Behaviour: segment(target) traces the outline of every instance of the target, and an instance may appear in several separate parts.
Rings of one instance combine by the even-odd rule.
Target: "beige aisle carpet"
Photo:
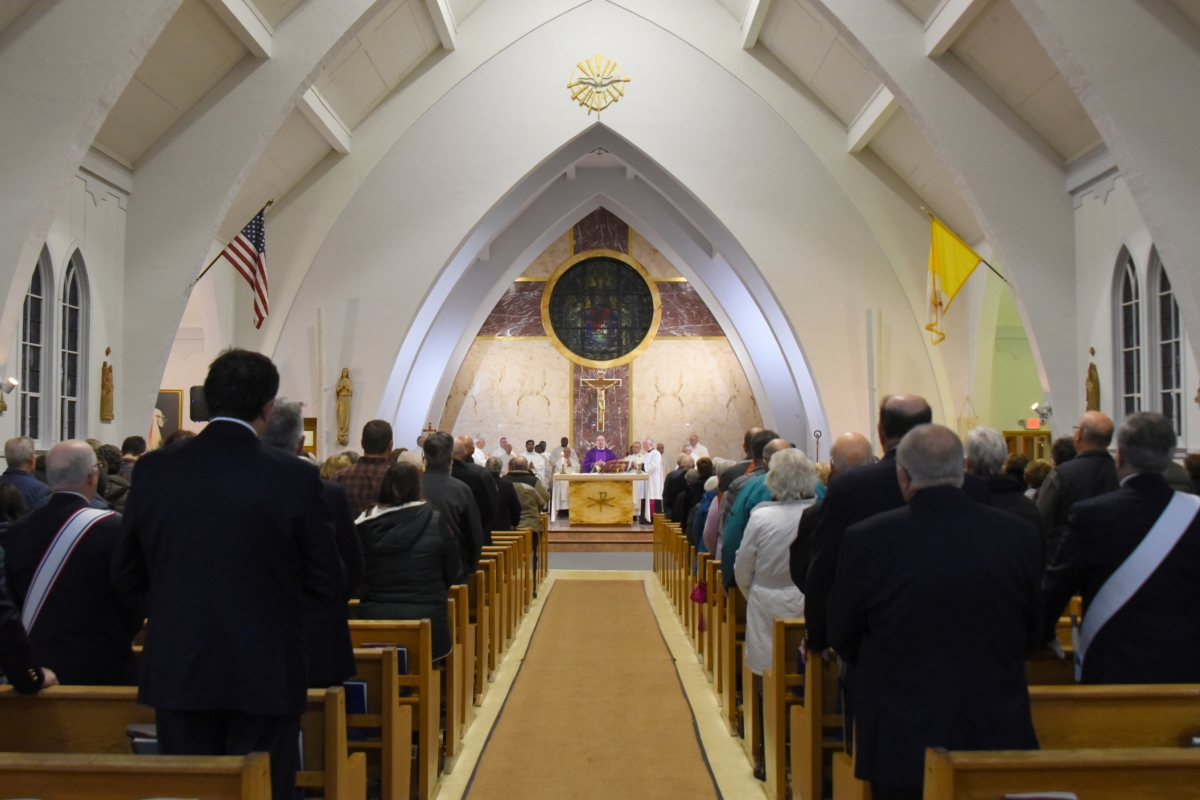
[[[692,712],[640,580],[573,580],[555,582],[539,620],[523,664],[478,763],[466,795],[470,800],[593,798],[665,798],[695,800],[721,797],[699,742]]]

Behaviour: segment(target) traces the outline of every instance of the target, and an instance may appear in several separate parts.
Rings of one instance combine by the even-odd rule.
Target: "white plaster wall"
[[[1086,347],[1096,347],[1095,361],[1101,380],[1101,408],[1107,414],[1119,420],[1115,399],[1118,390],[1114,374],[1113,292],[1118,256],[1123,246],[1128,250],[1137,269],[1142,301],[1143,382],[1143,409],[1159,411],[1157,396],[1150,391],[1154,385],[1150,348],[1150,325],[1154,318],[1150,301],[1153,293],[1147,282],[1153,240],[1123,177],[1118,177],[1107,196],[1093,192],[1086,194],[1076,212],[1076,303],[1078,308],[1081,375],[1085,373],[1090,358]],[[1183,361],[1184,436],[1178,445],[1189,450],[1200,449],[1200,408],[1193,400],[1200,380],[1191,343],[1185,341],[1186,350]]]
[[[114,366],[114,380],[119,388],[123,355],[120,351],[121,333],[123,325],[123,281],[125,226],[126,215],[116,194],[110,193],[104,185],[93,181],[94,194],[88,191],[88,184],[84,177],[77,175],[70,185],[47,237],[46,245],[50,254],[52,295],[48,304],[50,308],[45,366],[50,372],[50,395],[47,399],[40,447],[48,447],[58,440],[61,321],[59,310],[63,282],[70,257],[77,251],[81,254],[87,278],[85,290],[89,303],[86,325],[86,362],[84,366],[83,407],[78,435],[82,438],[95,437],[106,443],[118,444],[129,434],[118,413],[114,422],[99,421],[100,372],[106,346],[115,349],[108,359]],[[17,435],[19,427],[19,402],[16,391],[5,397],[10,409],[0,420],[0,428],[5,438]],[[18,351],[20,325],[12,347]],[[16,365],[10,368],[13,375],[18,375]],[[19,290],[23,298],[27,285]]]
[[[590,3],[535,30],[473,72],[399,138],[338,221],[309,270],[305,252],[290,248],[280,267],[283,285],[301,284],[274,351],[290,394],[315,398],[315,319],[318,306],[325,312],[326,387],[341,366],[351,366],[361,377],[355,388],[364,403],[378,403],[387,369],[426,289],[481,216],[544,157],[588,126],[592,120],[570,103],[559,75],[584,53],[601,51],[620,61],[635,79],[636,91],[605,114],[604,122],[657,160],[724,222],[752,258],[788,315],[808,358],[833,429],[869,430],[874,416],[867,403],[864,309],[885,308],[888,389],[925,394],[943,418],[943,396],[910,301],[910,291],[924,304],[923,268],[928,246],[927,219],[872,176],[871,213],[887,213],[887,250],[811,149],[761,98],[682,40],[612,5]],[[311,225],[326,179],[341,170],[338,163],[279,211],[273,224],[284,231]],[[706,103],[697,104],[677,87],[698,80],[706,85]],[[521,93],[509,92],[514,74],[525,76]],[[901,255],[900,281],[888,254]],[[488,12],[485,3],[471,20]]]

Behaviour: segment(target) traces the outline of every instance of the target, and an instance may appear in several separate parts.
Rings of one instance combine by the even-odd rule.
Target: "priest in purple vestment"
[[[596,446],[588,450],[583,460],[582,471],[584,474],[591,473],[595,464],[616,460],[617,456],[615,452],[607,447],[604,435],[598,435],[596,441]]]

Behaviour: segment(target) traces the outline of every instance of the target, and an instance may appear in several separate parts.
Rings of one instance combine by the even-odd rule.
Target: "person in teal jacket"
[[[741,544],[745,528],[754,508],[761,503],[773,500],[770,491],[766,485],[766,473],[750,478],[741,489],[725,522],[721,540],[721,569],[726,589],[736,585],[734,570],[737,551]],[[774,439],[767,444],[763,452],[764,464],[769,465],[771,456],[778,451],[792,447],[786,439]],[[824,494],[824,486],[818,482],[817,487],[817,498],[822,498]]]

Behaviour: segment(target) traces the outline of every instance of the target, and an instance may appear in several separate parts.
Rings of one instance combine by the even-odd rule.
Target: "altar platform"
[[[549,523],[549,548],[551,552],[652,552],[653,534],[653,526],[637,524],[627,525],[572,525],[569,520],[561,518]]]

